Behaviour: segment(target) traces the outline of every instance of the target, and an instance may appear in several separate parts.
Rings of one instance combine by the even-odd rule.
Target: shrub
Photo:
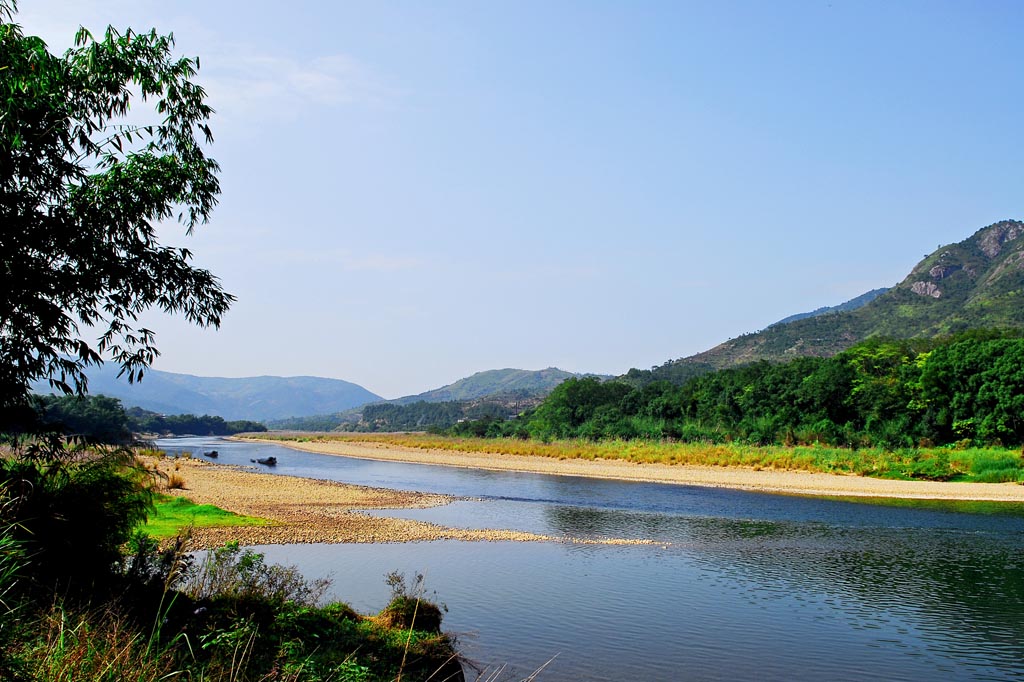
[[[378,621],[386,627],[407,630],[414,629],[427,632],[440,633],[441,623],[443,619],[442,607],[422,599],[424,575],[416,574],[412,588],[407,585],[404,575],[396,571],[386,575],[386,581],[392,590],[392,597],[389,603],[378,615]]]
[[[0,459],[0,491],[4,491],[6,503],[4,522],[13,525],[13,537],[23,544],[33,563],[32,577],[35,589],[84,591],[111,585],[118,579],[121,557],[120,547],[128,540],[134,528],[145,520],[152,507],[149,473],[136,466],[132,452],[126,448],[89,448],[73,443],[66,443],[58,436],[48,436],[32,442],[15,445],[13,458]]]
[[[282,604],[289,601],[303,605],[313,606],[320,600],[330,585],[330,581],[326,579],[307,581],[295,567],[267,564],[263,555],[250,549],[243,549],[237,541],[228,543],[207,553],[194,575],[190,577],[182,589],[195,600],[214,597],[236,599],[257,599],[273,604]]]
[[[185,489],[185,479],[181,475],[174,473],[170,473],[165,482],[165,487],[168,489]]]

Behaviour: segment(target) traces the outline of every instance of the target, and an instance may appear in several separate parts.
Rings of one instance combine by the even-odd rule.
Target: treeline
[[[450,432],[456,435],[511,436],[544,440],[560,438],[639,438],[785,445],[818,443],[849,447],[879,446],[890,448],[953,444],[1018,445],[1024,442],[1024,340],[1018,331],[979,330],[941,339],[870,339],[830,358],[799,358],[784,364],[761,362],[699,376],[679,386],[661,380],[638,386],[619,380],[571,379],[558,386],[539,407],[515,420],[490,419],[456,425]]]
[[[217,416],[176,415],[166,416],[139,408],[125,409],[119,399],[101,395],[84,395],[46,396],[34,395],[31,404],[35,413],[31,420],[41,428],[98,442],[117,444],[129,443],[135,433],[186,435],[231,435],[237,433],[268,430],[263,424],[247,420],[227,421]]]
[[[179,415],[163,415],[138,408],[132,408],[126,411],[133,430],[140,433],[148,433],[182,435],[212,435],[216,436],[229,435],[245,432],[266,432],[268,427],[259,422],[248,420],[234,420],[228,421],[218,416],[185,414]]]
[[[339,430],[374,432],[433,430],[449,428],[465,420],[502,419],[509,414],[510,408],[502,401],[458,401],[436,402],[418,401],[410,404],[382,403],[363,406],[362,418],[358,424],[344,425]]]

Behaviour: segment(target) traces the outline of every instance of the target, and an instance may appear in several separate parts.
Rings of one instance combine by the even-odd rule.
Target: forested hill
[[[192,414],[217,416],[229,420],[253,420],[258,421],[331,412],[338,412],[383,399],[377,395],[356,384],[341,380],[315,377],[282,377],[266,376],[243,378],[203,377],[152,370],[147,372],[141,382],[129,385],[123,378],[118,379],[116,366],[106,365],[89,371],[89,392],[94,395],[102,394],[120,399],[126,407],[139,407],[162,414]],[[35,392],[44,394],[52,392],[44,382],[34,386]]]
[[[542,397],[548,394],[553,388],[567,379],[578,375],[554,367],[540,370],[504,369],[481,371],[448,385],[422,393],[396,399],[390,402],[402,405],[423,401],[429,403],[459,401],[470,401],[494,396],[509,395],[520,397]]]
[[[866,305],[890,289],[884,287],[869,291],[839,305],[822,307],[810,312],[800,313],[789,316],[777,322],[773,325],[787,324],[799,320],[832,313],[842,312],[855,310]]]
[[[558,385],[570,378],[584,376],[554,368],[540,370],[502,369],[479,372],[448,385],[422,393],[370,404],[334,414],[322,414],[306,418],[277,420],[267,423],[270,428],[292,430],[416,430],[432,426],[447,427],[463,419],[476,419],[486,415],[494,416],[512,414],[538,404]]]
[[[916,265],[905,280],[856,310],[826,313],[771,326],[759,332],[743,335],[696,355],[669,362],[654,371],[654,379],[681,373],[689,365],[700,371],[730,367],[760,360],[782,361],[805,356],[830,357],[862,340],[876,336],[899,338],[933,337],[973,328],[989,327],[1024,328],[1024,221],[1004,220],[981,229],[963,242],[941,247]]]

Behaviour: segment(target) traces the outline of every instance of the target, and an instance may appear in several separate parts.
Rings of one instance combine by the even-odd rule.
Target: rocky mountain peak
[[[998,256],[1006,243],[1017,239],[1024,234],[1024,223],[1013,220],[1005,220],[984,228],[979,232],[980,238],[978,242],[980,250],[990,259]]]
[[[1024,221],[1004,220],[982,228],[961,242],[942,246],[918,263],[903,281],[868,303],[855,309],[818,316],[797,315],[755,333],[747,334],[695,355],[672,362],[671,368],[683,365],[719,368],[762,360],[784,361],[801,356],[830,356],[872,336],[901,338],[934,337],[974,328],[1024,328]]]

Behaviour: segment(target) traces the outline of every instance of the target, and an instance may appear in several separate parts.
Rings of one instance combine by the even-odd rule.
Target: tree
[[[129,444],[133,438],[128,417],[119,399],[101,395],[90,395],[80,396],[64,395],[62,396],[33,396],[33,402],[41,416],[42,424],[45,428],[91,442],[110,444]]]
[[[196,325],[217,327],[233,299],[209,271],[192,266],[190,251],[161,245],[156,230],[162,222],[176,219],[190,235],[197,224],[206,223],[219,195],[218,164],[203,150],[212,140],[205,91],[194,81],[199,59],[173,57],[174,36],[108,29],[101,40],[80,28],[73,47],[62,56],[52,55],[39,37],[26,36],[15,22],[16,0],[0,0],[0,177],[0,409],[8,411],[26,404],[30,382],[46,378],[52,387],[66,393],[87,389],[85,369],[106,357],[118,363],[131,382],[139,379],[158,354],[154,333],[138,324],[139,315],[150,307],[181,315]],[[148,120],[141,117],[136,103],[149,104]]]

